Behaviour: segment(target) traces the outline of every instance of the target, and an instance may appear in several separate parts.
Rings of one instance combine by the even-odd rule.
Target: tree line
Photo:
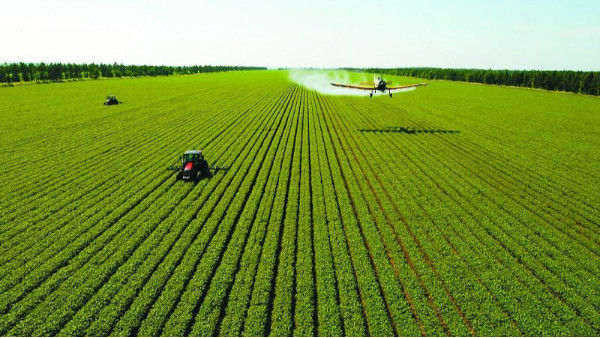
[[[266,69],[266,67],[224,66],[199,65],[193,66],[167,66],[145,65],[133,65],[93,63],[89,64],[61,63],[8,63],[0,64],[0,83],[27,82],[42,82],[81,79],[90,79],[124,77],[155,76],[164,76],[184,74],[191,74],[228,71],[251,70],[259,70]]]
[[[346,68],[346,70],[423,78],[454,81],[501,85],[544,89],[554,91],[561,91],[586,94],[591,95],[600,95],[600,72],[588,71],[567,71],[511,70],[456,69],[440,68],[370,68],[366,69]]]

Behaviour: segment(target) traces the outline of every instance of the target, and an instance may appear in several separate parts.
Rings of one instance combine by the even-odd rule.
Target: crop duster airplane
[[[330,84],[337,87],[349,88],[354,89],[367,90],[371,91],[370,96],[371,98],[374,92],[379,91],[383,93],[388,90],[390,98],[392,97],[392,91],[395,90],[414,88],[427,85],[429,83],[423,83],[406,85],[398,86],[389,86],[391,83],[388,83],[379,76],[374,75],[373,83],[367,82],[363,82],[358,85],[341,84],[335,83]]]

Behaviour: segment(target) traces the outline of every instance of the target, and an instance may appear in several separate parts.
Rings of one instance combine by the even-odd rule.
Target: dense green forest
[[[511,70],[456,69],[438,68],[370,68],[366,69],[346,68],[346,70],[385,74],[416,77],[428,79],[432,79],[456,81],[513,86],[545,89],[555,91],[562,91],[594,95],[600,95],[600,72],[584,71],[565,71]]]
[[[47,63],[21,63],[8,63],[0,64],[0,83],[27,82],[37,82],[56,81],[76,79],[91,79],[120,77],[161,76],[229,71],[267,69],[263,67],[225,66],[213,66],[209,65],[201,66],[166,66],[144,65],[102,64]]]

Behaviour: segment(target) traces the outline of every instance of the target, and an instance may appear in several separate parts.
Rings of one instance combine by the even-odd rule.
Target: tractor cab
[[[117,99],[116,96],[112,95],[108,95],[106,98],[106,102],[105,100],[104,105],[116,105],[120,103]]]
[[[199,161],[204,159],[201,150],[187,150],[183,155],[182,160],[182,164],[184,165],[190,162],[191,162],[198,165]]]

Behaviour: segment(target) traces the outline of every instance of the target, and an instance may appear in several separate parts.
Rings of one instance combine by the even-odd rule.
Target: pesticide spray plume
[[[366,82],[370,81],[367,76],[356,73],[350,76],[349,72],[345,71],[310,70],[288,70],[288,76],[291,81],[308,88],[316,91],[322,94],[333,95],[352,95],[356,96],[365,95],[365,92],[361,90],[336,87],[332,86],[331,83],[349,83],[356,82],[357,76],[360,77],[359,82]]]
[[[288,70],[288,76],[291,81],[310,89],[314,90],[322,94],[331,95],[360,96],[364,96],[368,97],[369,91],[357,89],[336,87],[332,86],[331,83],[356,84],[363,82],[373,84],[373,79],[371,74],[364,74],[345,71],[311,70]],[[387,91],[383,93],[375,92],[374,95],[388,95]],[[409,89],[395,91],[397,92],[410,91],[415,89],[411,88]]]

